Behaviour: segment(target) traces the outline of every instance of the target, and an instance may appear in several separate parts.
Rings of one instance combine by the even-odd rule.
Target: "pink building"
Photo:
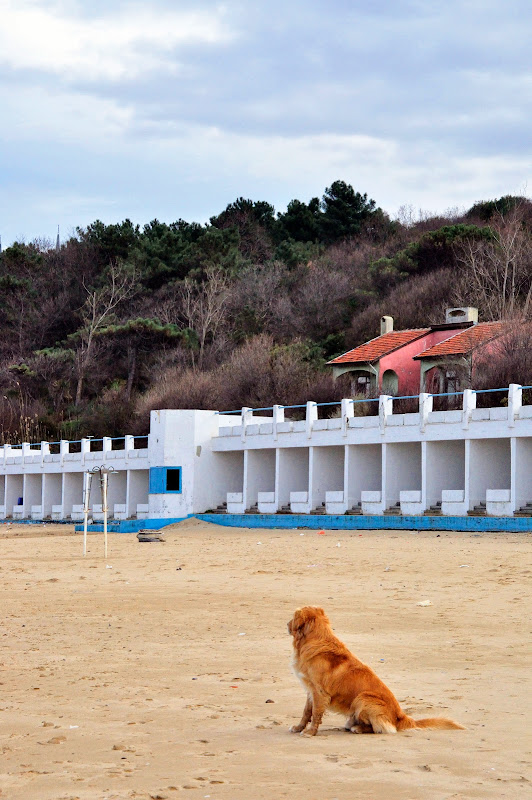
[[[351,376],[351,394],[371,396],[382,393],[398,396],[417,395],[421,391],[441,392],[458,391],[470,369],[474,352],[479,347],[502,333],[502,322],[478,323],[477,308],[447,309],[445,323],[424,328],[398,331],[393,331],[393,318],[386,316],[381,319],[381,335],[370,341],[339,356],[328,363],[333,367],[333,374],[335,378],[347,373]]]

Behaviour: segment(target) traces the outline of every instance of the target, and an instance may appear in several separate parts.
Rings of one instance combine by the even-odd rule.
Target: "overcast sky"
[[[17,238],[53,237],[59,223],[62,237],[98,218],[111,223],[128,217],[142,224],[156,218],[169,222],[179,218],[204,222],[239,196],[266,200],[282,211],[292,197],[307,201],[339,178],[346,181],[394,216],[401,205],[437,212],[510,193],[530,194],[532,157],[531,116],[532,80],[530,41],[532,6],[529,0],[299,0],[143,0],[0,0],[0,233],[4,247]]]

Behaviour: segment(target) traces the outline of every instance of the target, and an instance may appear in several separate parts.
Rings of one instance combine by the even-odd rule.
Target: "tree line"
[[[281,214],[268,202],[239,198],[207,223],[152,221],[141,227],[127,219],[114,225],[95,220],[56,249],[48,241],[17,242],[0,254],[0,436],[3,441],[73,438],[147,432],[150,409],[165,407],[222,409],[340,399],[346,387],[333,382],[325,361],[379,334],[379,316],[391,313],[398,329],[442,321],[446,306],[476,305],[482,318],[518,321],[530,317],[532,298],[532,204],[527,198],[511,196],[475,204],[470,210],[433,217],[404,207],[393,221],[372,199],[337,180],[322,195],[305,202],[294,199]],[[532,368],[526,347],[510,347],[494,376],[532,384]],[[478,379],[489,382],[491,364]]]

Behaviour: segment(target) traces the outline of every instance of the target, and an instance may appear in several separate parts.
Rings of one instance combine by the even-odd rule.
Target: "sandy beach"
[[[215,800],[272,800],[289,797],[311,800],[450,800],[531,797],[530,714],[530,537],[524,534],[481,534],[333,531],[232,529],[191,520],[165,529],[165,543],[139,543],[135,535],[110,534],[108,559],[103,558],[103,534],[90,534],[87,558],[82,558],[82,536],[72,526],[0,525],[0,568],[2,601],[0,798],[10,800],[114,800],[188,797]],[[308,604],[324,606],[337,635],[390,686],[407,712],[415,717],[446,715],[468,727],[466,731],[411,731],[395,735],[357,736],[343,731],[344,718],[328,713],[315,739],[289,734],[288,727],[299,721],[306,697],[291,670],[291,641],[285,626],[296,607]]]

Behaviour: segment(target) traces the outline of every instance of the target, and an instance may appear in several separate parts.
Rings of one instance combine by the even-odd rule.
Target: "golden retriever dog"
[[[398,731],[417,728],[464,729],[461,725],[447,718],[431,718],[415,720],[403,712],[396,698],[388,688],[369,667],[358,660],[332,632],[328,618],[321,607],[307,606],[296,610],[293,617],[288,623],[288,632],[293,638],[293,669],[307,692],[307,699],[300,723],[290,728],[290,732],[315,736],[324,713],[328,708],[347,716],[345,729],[354,733],[394,733]]]

